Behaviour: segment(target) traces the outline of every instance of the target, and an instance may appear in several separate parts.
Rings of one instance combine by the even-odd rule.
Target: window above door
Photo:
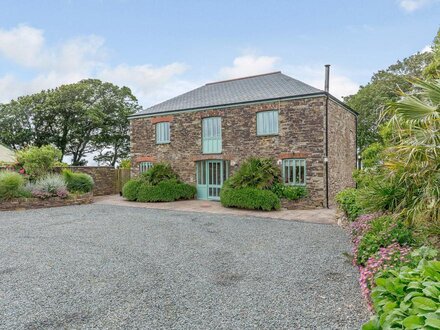
[[[222,136],[221,117],[210,117],[202,119],[202,152],[206,154],[214,154],[222,152]]]

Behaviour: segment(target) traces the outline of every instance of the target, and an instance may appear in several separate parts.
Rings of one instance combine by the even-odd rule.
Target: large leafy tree
[[[430,64],[425,68],[424,73],[425,77],[429,79],[439,79],[440,77],[440,29],[439,29],[432,45],[432,50],[433,58]]]
[[[86,154],[94,152],[107,155],[102,160],[113,166],[120,159],[126,157],[129,146],[128,130],[129,126],[127,116],[137,111],[139,107],[136,99],[127,87],[121,87],[95,79],[87,79],[74,84],[64,85],[52,90],[43,91],[32,95],[21,97],[0,107],[0,125],[3,129],[0,134],[0,142],[17,149],[30,145],[40,146],[50,144],[56,146],[61,152],[61,161],[65,155],[71,155],[73,165],[83,164]]]
[[[401,96],[402,92],[407,93],[411,91],[412,85],[408,80],[415,78],[422,78],[424,70],[431,61],[433,57],[432,53],[427,52],[423,53],[418,53],[409,57],[390,66],[386,69],[375,73],[368,84],[360,87],[359,91],[355,94],[344,98],[345,102],[359,113],[358,122],[358,146],[362,152],[369,144],[380,141],[380,136],[378,130],[380,123],[380,115],[388,103],[398,100]]]

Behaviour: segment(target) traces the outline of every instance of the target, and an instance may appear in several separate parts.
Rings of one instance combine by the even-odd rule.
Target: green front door
[[[221,160],[207,160],[197,162],[197,195],[198,199],[219,200],[220,198],[220,191],[224,181],[227,179],[229,172],[229,162]]]

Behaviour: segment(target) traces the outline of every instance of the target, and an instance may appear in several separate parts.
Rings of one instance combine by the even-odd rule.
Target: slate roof
[[[283,74],[279,71],[270,73],[241,78],[210,83],[198,88],[153,106],[143,110],[131,117],[175,111],[204,108],[265,100],[316,94],[324,94],[322,90],[315,88],[300,81]]]

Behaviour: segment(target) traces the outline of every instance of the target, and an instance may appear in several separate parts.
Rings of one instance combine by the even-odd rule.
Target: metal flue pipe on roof
[[[325,80],[324,89],[327,94],[329,91],[329,84],[330,68],[330,64],[326,64],[325,67]]]

